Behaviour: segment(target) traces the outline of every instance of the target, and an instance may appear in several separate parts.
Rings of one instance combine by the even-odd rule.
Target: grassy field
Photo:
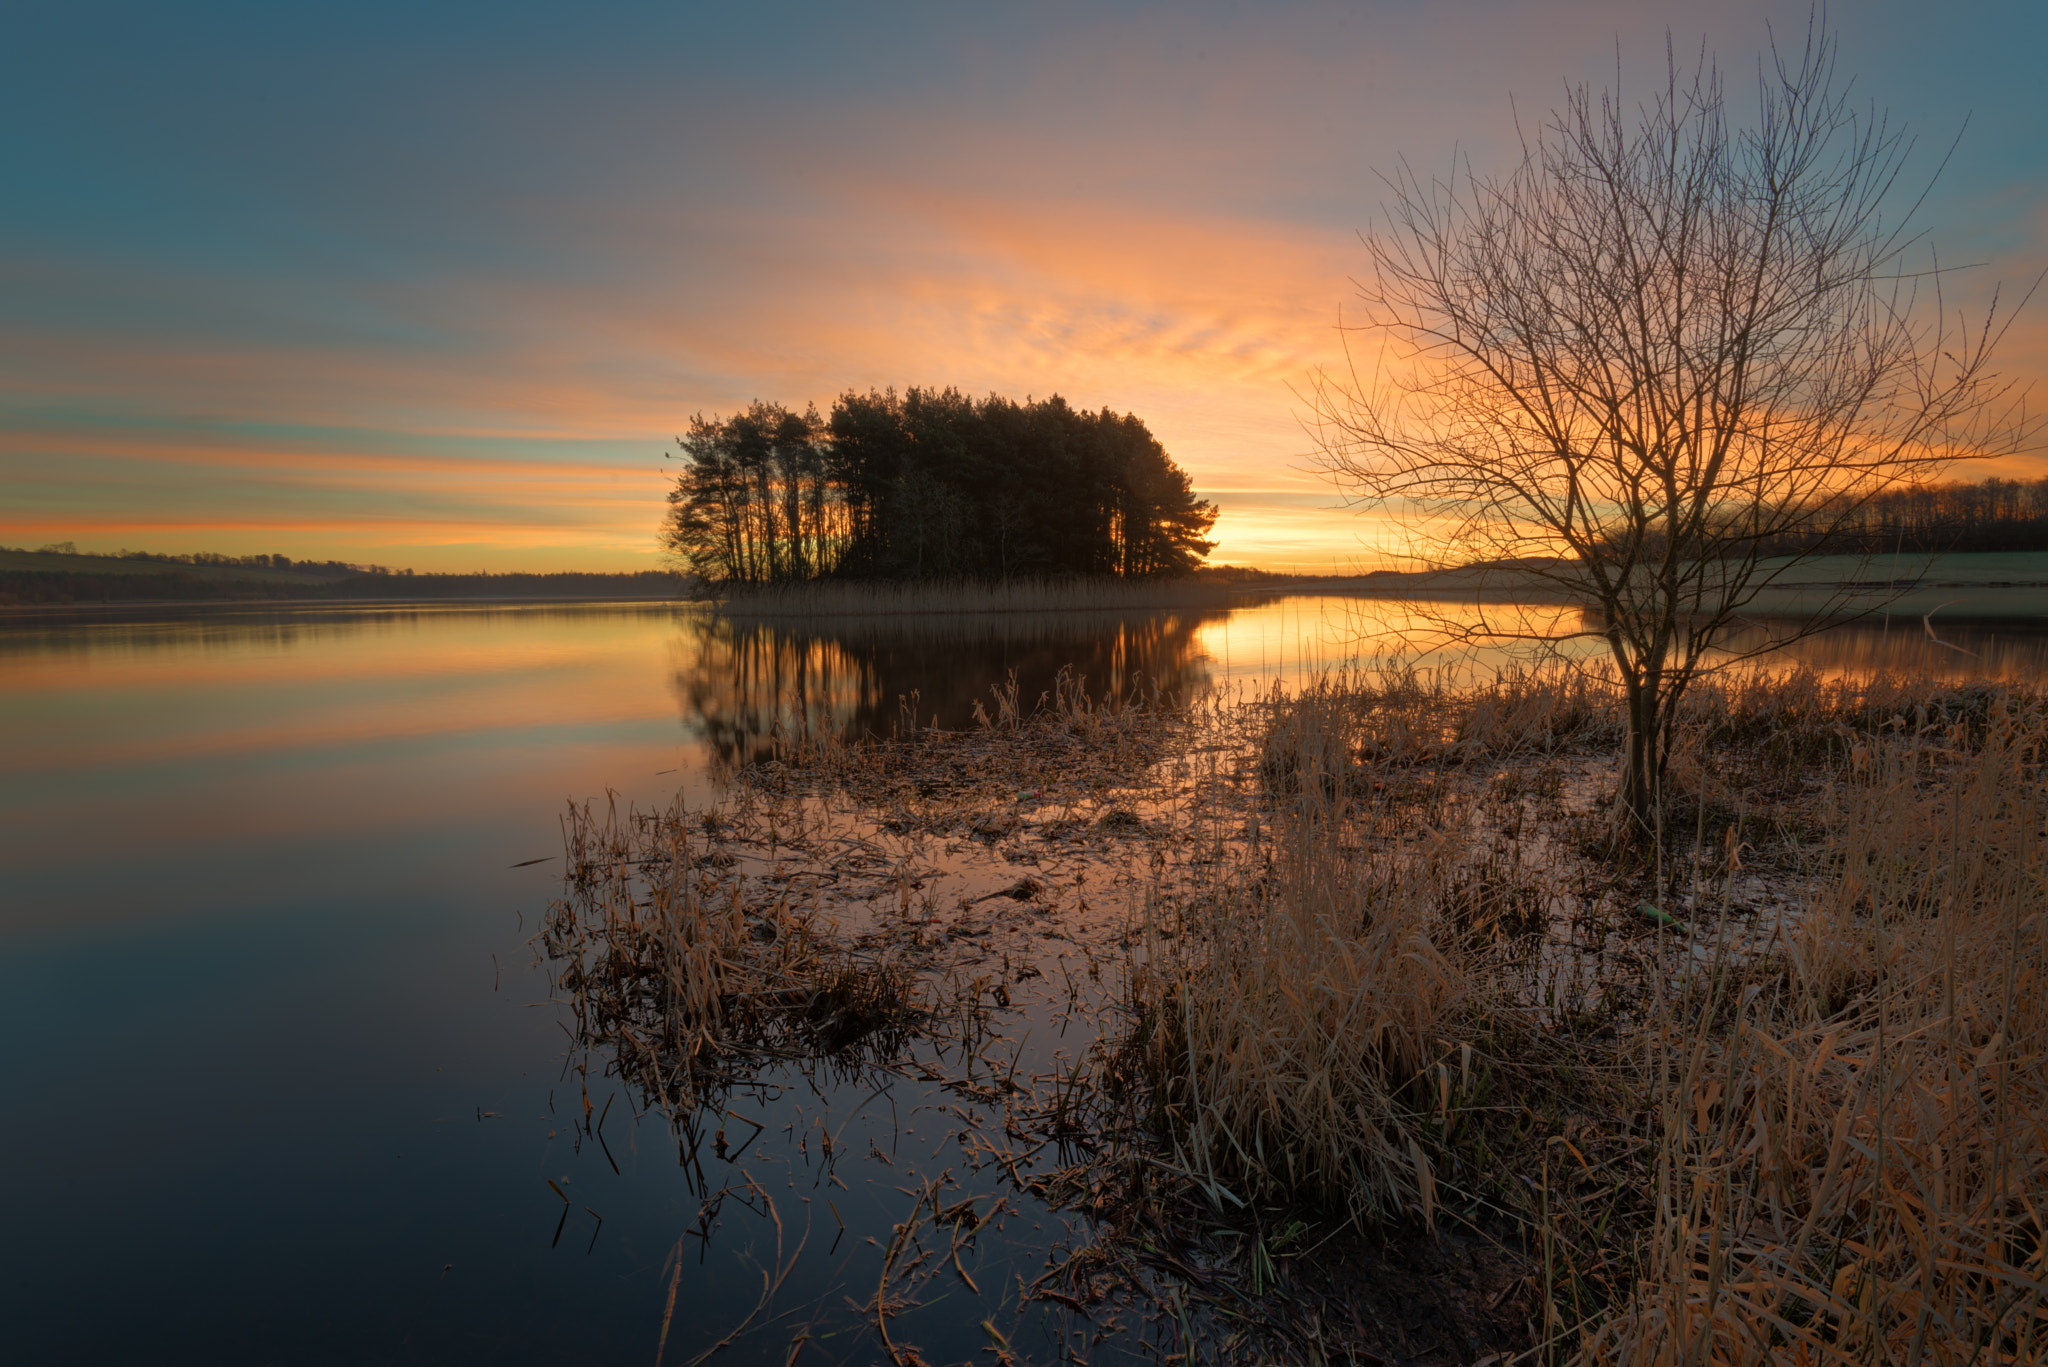
[[[1787,566],[1783,583],[1762,590],[1746,609],[1750,615],[1792,617],[1868,609],[1916,619],[1934,611],[1945,620],[2048,621],[2048,552],[1986,552],[1943,555],[1817,556]],[[1554,587],[1538,584],[1508,566],[1470,566],[1426,573],[1379,573],[1327,591],[1438,601],[1545,602],[1565,601]],[[1766,570],[1785,562],[1765,562]]]
[[[1789,568],[1785,585],[1762,592],[1752,609],[1760,615],[1806,616],[1827,606],[1842,585],[1867,586],[1847,599],[1854,606],[1870,605],[1896,617],[1921,617],[1935,612],[1941,620],[2048,621],[2048,552],[1984,552],[1933,556],[1817,557]]]
[[[1936,555],[1820,556],[1798,562],[1789,578],[1797,581],[1834,582],[1913,580],[1935,586],[1968,587],[2017,584],[2048,588],[2048,551],[2023,552],[1979,552]],[[1771,568],[1788,562],[1764,562]]]

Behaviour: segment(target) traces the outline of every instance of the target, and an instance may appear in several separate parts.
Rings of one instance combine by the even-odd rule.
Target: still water
[[[702,1208],[664,1124],[614,1118],[597,1148],[571,1126],[583,1084],[528,940],[558,885],[563,802],[618,793],[621,803],[712,797],[720,767],[760,754],[773,727],[820,726],[885,733],[907,717],[959,727],[1013,670],[1027,702],[1064,666],[1115,689],[1261,688],[1371,653],[1405,621],[1399,605],[1292,598],[1236,610],[1127,617],[934,618],[734,627],[690,609],[648,605],[212,611],[127,621],[15,618],[0,624],[0,919],[6,968],[0,1157],[11,1180],[0,1289],[11,1361],[648,1362],[671,1285],[679,1289],[665,1361],[686,1362],[717,1342],[753,1304],[776,1247],[768,1224],[735,1208],[714,1237],[691,1242],[683,1275],[668,1261]],[[909,1169],[848,1161],[832,1181],[770,1137],[754,1155],[789,1195],[788,1242],[805,1241],[776,1312],[860,1299],[903,1204]],[[2048,637],[1954,630],[1937,646],[1915,623],[1832,634],[1800,648],[1823,670],[1892,665],[2036,678],[2048,675]],[[852,1126],[840,1143],[905,1154],[935,1133],[908,1096],[884,1110],[824,1079],[792,1092]],[[1022,1207],[1012,1253],[990,1252],[976,1280],[1002,1286],[1063,1235],[1059,1216]],[[981,1308],[934,1305],[916,1338],[937,1361],[972,1357]],[[871,1350],[853,1330],[818,1330],[817,1361],[867,1361]],[[787,1321],[717,1360],[781,1361],[792,1332]]]

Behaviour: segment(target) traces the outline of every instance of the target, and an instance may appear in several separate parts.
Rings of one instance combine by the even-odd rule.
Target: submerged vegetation
[[[999,1297],[1004,1315],[1047,1306],[1085,1326],[1096,1349],[1211,1360],[2011,1363],[2048,1356],[2048,1276],[2039,1214],[2048,1198],[2048,1008],[2043,995],[2048,704],[2013,686],[1792,673],[1721,676],[1687,694],[1651,843],[1617,840],[1605,815],[1626,723],[1620,690],[1584,673],[1513,672],[1474,687],[1398,670],[1334,677],[1291,695],[1186,699],[1134,690],[1095,699],[1069,675],[1037,702],[998,687],[966,730],[937,731],[909,697],[887,736],[788,725],[714,810],[571,814],[569,880],[541,938],[589,1047],[673,1123],[692,1163],[725,1094],[791,1064],[908,1078],[948,1099],[970,1167],[994,1182],[946,1204],[938,1177],[914,1197],[862,1314],[881,1357],[920,1362],[899,1317],[976,1239],[1026,1240],[1018,1202],[1081,1213],[1093,1235]],[[1003,1361],[1016,1328],[998,1316],[985,1323]]]

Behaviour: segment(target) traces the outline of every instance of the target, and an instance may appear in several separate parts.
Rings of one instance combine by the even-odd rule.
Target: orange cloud
[[[866,93],[823,128],[816,109],[735,101],[704,178],[648,140],[631,175],[592,191],[521,199],[518,232],[419,270],[312,284],[297,305],[271,278],[157,274],[84,259],[6,263],[25,276],[64,270],[95,298],[146,297],[164,318],[199,300],[218,332],[105,328],[81,318],[0,330],[0,376],[23,409],[0,430],[0,471],[14,495],[0,512],[0,537],[59,539],[181,535],[200,545],[455,567],[530,565],[536,547],[611,567],[652,563],[665,483],[660,457],[693,411],[727,411],[754,398],[826,404],[845,387],[945,384],[1138,412],[1221,508],[1219,559],[1305,568],[1370,562],[1398,541],[1388,522],[1341,509],[1313,470],[1297,392],[1316,367],[1342,363],[1338,324],[1377,193],[1366,168],[1408,150],[1426,167],[1459,140],[1483,158],[1513,146],[1508,91],[1547,108],[1559,76],[1602,75],[1624,30],[1635,62],[1666,21],[1617,0],[1579,0],[1562,7],[1396,7],[1386,12],[1300,10],[1186,26],[1151,15],[1109,16],[1020,66],[970,51],[959,61],[991,77],[986,98],[942,108],[914,92]],[[2009,339],[2014,374],[2048,370],[2048,317],[2037,307]],[[1726,52],[1746,51],[1773,7],[1762,0],[1716,11]],[[2043,220],[2022,256],[2048,257]],[[662,102],[651,99],[634,126],[657,127]]]

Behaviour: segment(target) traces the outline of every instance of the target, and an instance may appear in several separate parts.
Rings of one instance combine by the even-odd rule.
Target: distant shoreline
[[[1513,567],[1495,565],[1432,571],[1379,570],[1357,575],[1223,577],[1040,586],[974,586],[848,581],[773,589],[704,592],[693,584],[659,592],[519,593],[389,593],[342,597],[298,593],[275,597],[122,598],[0,603],[0,624],[109,621],[242,613],[356,611],[384,608],[519,607],[610,604],[701,608],[741,616],[785,616],[1043,610],[1141,611],[1229,606],[1292,597],[1339,596],[1393,601],[1521,603],[1570,606],[1572,597],[1516,575]],[[2048,629],[2048,553],[1966,553],[1899,567],[1921,572],[1878,579],[1862,557],[1817,558],[1798,566],[1798,580],[1762,592],[1741,615],[1758,620],[1806,620],[1845,589],[1900,596],[1853,621],[1916,621],[1934,613],[1935,621],[2036,631]],[[399,579],[395,582],[423,589],[425,576]]]
[[[239,612],[271,612],[282,610],[311,613],[333,610],[391,609],[458,606],[505,607],[608,604],[686,607],[702,606],[705,600],[661,595],[517,595],[491,596],[468,594],[412,597],[229,599],[220,598],[177,600],[147,599],[61,603],[0,604],[0,625],[61,618],[144,619],[153,616],[224,615]]]

